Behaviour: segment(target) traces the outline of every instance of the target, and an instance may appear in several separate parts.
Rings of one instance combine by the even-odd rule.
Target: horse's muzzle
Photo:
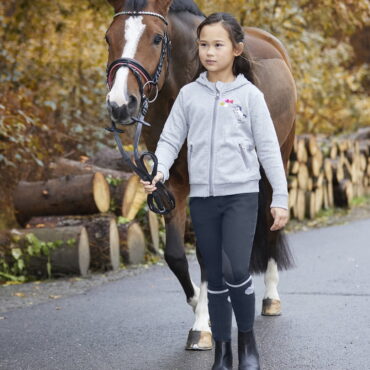
[[[131,116],[138,116],[138,109],[139,107],[137,98],[133,95],[130,95],[128,104],[124,104],[120,106],[115,102],[107,101],[107,107],[111,120],[117,123],[125,125],[132,123]]]

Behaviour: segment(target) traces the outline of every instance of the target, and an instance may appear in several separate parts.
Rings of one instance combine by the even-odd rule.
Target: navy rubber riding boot
[[[212,370],[231,370],[232,368],[232,354],[231,341],[226,342],[224,341],[219,341],[215,340],[215,359],[214,363],[212,367]]]
[[[260,370],[259,356],[255,339],[253,329],[252,330],[245,332],[238,331],[238,349],[239,365],[238,370]]]

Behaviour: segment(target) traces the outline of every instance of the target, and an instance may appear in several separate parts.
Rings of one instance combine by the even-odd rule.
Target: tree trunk
[[[107,177],[108,176],[113,178],[124,179],[128,180],[132,175],[132,173],[119,171],[98,167],[94,165],[71,160],[63,158],[59,158],[54,162],[50,164],[49,168],[50,172],[50,176],[54,178],[69,175],[76,175],[96,173],[100,173]]]
[[[96,215],[80,216],[59,216],[37,217],[32,218],[26,227],[49,228],[57,228],[67,226],[79,226],[83,225],[86,229],[89,238],[91,259],[91,268],[94,270],[117,270],[120,266],[119,239],[116,221],[114,216],[110,214],[101,215],[100,213]]]
[[[14,194],[14,205],[18,222],[23,226],[32,216],[59,215],[90,214],[100,212],[106,212],[109,210],[110,198],[109,187],[104,177],[101,173],[76,176],[68,176],[43,182],[29,182],[21,181],[16,188]]]
[[[139,224],[134,221],[123,224],[118,224],[118,229],[120,245],[120,252],[123,259],[124,263],[129,264],[136,264],[143,263],[144,261],[146,245],[145,238],[144,234]]]
[[[85,163],[92,165],[107,169],[112,169],[116,171],[130,172],[133,173],[132,169],[129,164],[126,163],[122,157],[119,151],[108,147],[104,147],[96,153],[95,153],[93,157],[89,158],[89,160]],[[130,157],[132,162],[134,160],[133,153],[126,151]]]
[[[147,195],[141,183],[140,184],[140,179],[138,175],[133,175],[129,180],[126,187],[122,202],[122,216],[130,220],[133,220],[144,203],[147,199]]]
[[[54,249],[50,251],[51,273],[54,277],[70,274],[79,274],[83,276],[87,275],[90,264],[90,256],[89,239],[87,233],[86,228],[82,226],[67,226],[58,228],[34,228],[17,230],[13,229],[11,233],[13,237],[17,236],[18,241],[17,246],[21,248],[26,248],[29,243],[27,244],[25,238],[26,234],[33,234],[42,242],[49,242],[54,243],[61,240],[61,244]],[[28,274],[40,277],[47,277],[47,266],[48,258],[46,255],[36,256],[31,256],[26,266]]]

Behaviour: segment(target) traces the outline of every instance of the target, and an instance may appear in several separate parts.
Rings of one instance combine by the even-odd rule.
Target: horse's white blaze
[[[192,330],[197,331],[206,331],[211,332],[209,325],[208,301],[207,294],[207,282],[202,282],[200,288],[200,292],[199,296],[198,303],[195,310],[195,321]]]
[[[140,39],[145,29],[146,25],[142,23],[143,16],[132,16],[127,19],[125,23],[124,37],[126,42],[122,54],[121,58],[128,58],[135,59],[135,56]],[[128,67],[122,67],[117,70],[115,80],[111,90],[110,91],[107,96],[107,100],[111,103],[115,103],[119,106],[121,106],[128,103],[127,82],[129,71]]]
[[[278,295],[277,287],[279,280],[277,265],[274,259],[270,258],[268,262],[267,269],[264,276],[265,287],[265,291],[264,298],[276,299],[280,300],[279,293]]]

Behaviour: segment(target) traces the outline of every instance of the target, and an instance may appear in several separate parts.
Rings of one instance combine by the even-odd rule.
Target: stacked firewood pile
[[[54,276],[69,274],[80,274],[84,276],[91,270],[103,270],[118,269],[121,261],[128,264],[143,262],[146,249],[159,254],[160,236],[164,240],[164,235],[160,233],[159,222],[164,228],[164,219],[143,207],[147,197],[137,175],[122,160],[118,152],[105,147],[91,159],[86,158],[81,161],[75,161],[64,158],[60,158],[50,165],[48,180],[41,182],[20,182],[14,192],[14,206],[18,222],[24,228],[0,233],[0,260],[7,262],[10,257],[22,254],[22,250],[30,248],[30,234],[39,242],[54,246],[49,257],[31,255],[28,264],[28,271],[38,276],[44,275],[47,268],[51,269]],[[291,217],[301,220],[305,218],[313,218],[320,210],[335,207],[349,207],[353,198],[370,194],[370,129],[363,129],[349,137],[333,139],[310,135],[300,135],[296,137],[293,150],[288,163],[289,206]],[[194,245],[194,235],[188,213],[185,234],[185,243]]]
[[[54,247],[50,256],[51,269],[54,277],[72,273],[84,276],[90,271],[116,270],[120,267],[120,263],[135,264],[144,262],[146,248],[159,253],[159,222],[163,219],[149,210],[139,221],[138,214],[147,198],[137,175],[132,173],[131,168],[125,166],[117,151],[105,147],[92,159],[85,158],[82,162],[59,158],[49,166],[49,177],[48,181],[31,182],[21,181],[16,188],[14,194],[14,206],[18,223],[25,228],[3,232],[0,238],[4,249],[5,241],[11,241],[9,249],[16,248],[21,251],[30,246],[24,239],[31,234],[38,240]],[[46,257],[32,256],[27,266],[29,272],[37,276],[45,276]]]
[[[295,138],[294,147],[289,160],[288,167],[289,205],[291,217],[301,220],[305,218],[313,219],[320,210],[335,207],[349,207],[353,198],[370,195],[370,128],[360,130],[350,136],[334,139],[319,137],[312,135],[300,135]]]

